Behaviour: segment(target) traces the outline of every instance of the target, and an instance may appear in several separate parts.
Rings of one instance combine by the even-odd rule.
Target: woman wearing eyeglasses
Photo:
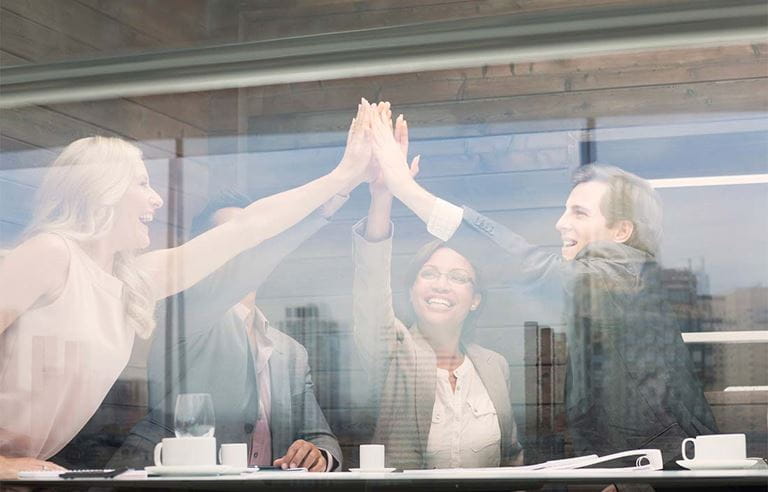
[[[409,329],[394,315],[390,278],[393,230],[390,220],[392,196],[380,177],[370,184],[371,201],[368,217],[355,226],[354,327],[355,340],[369,372],[379,407],[374,442],[386,445],[387,465],[403,469],[505,466],[522,463],[522,452],[516,436],[516,428],[509,398],[509,373],[507,361],[499,354],[470,342],[468,335],[482,301],[482,288],[478,272],[467,259],[443,243],[434,242],[423,247],[412,261],[407,279],[410,298],[416,321]],[[379,118],[375,118],[372,126],[373,144],[379,141],[399,142],[402,157],[407,154],[407,124],[398,116],[393,135],[388,102],[376,107]],[[418,156],[410,166],[413,176],[418,172]],[[388,158],[387,153],[377,153],[377,160]]]

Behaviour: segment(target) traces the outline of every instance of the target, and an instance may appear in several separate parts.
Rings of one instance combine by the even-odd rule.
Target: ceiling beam
[[[608,53],[700,45],[768,40],[768,8],[765,0],[692,0],[687,2],[636,7],[596,7],[434,22],[170,51],[0,68],[0,108],[158,94],[227,89],[242,87],[493,65],[548,59],[559,59]]]

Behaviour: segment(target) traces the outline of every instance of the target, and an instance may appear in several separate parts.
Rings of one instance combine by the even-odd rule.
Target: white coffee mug
[[[219,462],[223,465],[230,466],[236,468],[245,468],[248,466],[247,451],[247,445],[244,443],[234,443],[230,444],[222,444],[219,450]]]
[[[374,469],[379,470],[385,468],[385,446],[380,444],[367,444],[359,446],[359,465],[360,469]]]
[[[746,441],[745,434],[715,434],[711,435],[704,435],[685,439],[682,443],[682,455],[685,460],[742,460],[746,459]],[[686,451],[686,446],[689,441],[693,444],[694,457],[689,457]]]
[[[154,462],[156,466],[176,466],[180,465],[193,466],[207,466],[216,464],[216,439],[212,437],[187,437],[177,438],[164,438],[161,443],[157,444],[154,450]]]

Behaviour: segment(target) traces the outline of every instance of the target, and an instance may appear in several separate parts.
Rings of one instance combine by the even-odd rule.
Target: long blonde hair
[[[111,230],[115,216],[115,208],[135,177],[137,161],[142,161],[142,154],[139,148],[123,139],[112,137],[93,136],[74,141],[65,148],[48,169],[37,193],[37,203],[32,219],[23,236],[24,240],[40,233],[55,233],[79,242],[84,242],[98,239]],[[134,251],[122,251],[115,254],[113,275],[124,282],[123,300],[125,311],[125,321],[141,338],[149,338],[155,326],[154,313],[155,299],[148,275],[137,267]]]

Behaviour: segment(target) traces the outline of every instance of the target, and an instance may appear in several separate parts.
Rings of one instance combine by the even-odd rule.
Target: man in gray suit
[[[175,397],[181,393],[210,393],[213,399],[216,423],[215,432],[218,443],[248,443],[250,464],[289,467],[305,467],[312,471],[329,471],[340,469],[342,457],[339,446],[315,398],[306,349],[292,338],[271,327],[255,303],[255,291],[281,261],[305,240],[325,225],[330,217],[345,201],[346,197],[337,196],[293,228],[238,256],[195,286],[176,298],[183,322],[173,326],[179,331],[155,335],[148,360],[150,413],[134,427],[123,445],[111,460],[110,466],[143,466],[151,463],[154,445],[163,438],[173,436]],[[229,192],[218,197],[193,221],[193,237],[235,216],[252,200]]]

